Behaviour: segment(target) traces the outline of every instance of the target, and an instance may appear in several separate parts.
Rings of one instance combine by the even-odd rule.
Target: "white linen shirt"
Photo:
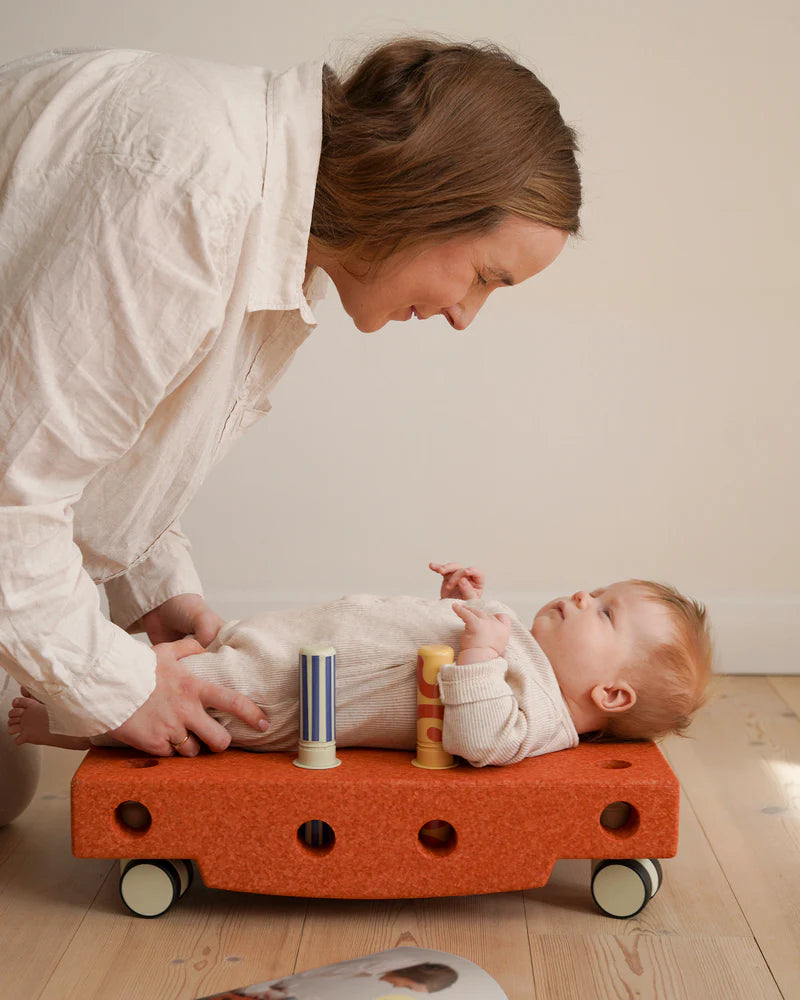
[[[177,593],[202,591],[177,519],[208,472],[240,432],[269,409],[269,392],[315,323],[312,307],[328,280],[319,270],[305,279],[306,256],[321,142],[321,63],[310,63],[277,75],[145,51],[54,51],[0,68],[0,665],[47,703],[53,729],[71,735],[94,735],[120,726],[147,699],[155,684],[155,653],[127,633],[144,613]],[[105,583],[112,621],[101,615],[96,583]]]

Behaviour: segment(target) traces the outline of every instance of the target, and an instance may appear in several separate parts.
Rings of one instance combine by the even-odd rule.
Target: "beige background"
[[[484,565],[495,595],[531,615],[541,599],[634,574],[668,580],[709,603],[716,626],[721,670],[797,672],[800,664],[800,611],[797,446],[800,386],[797,261],[800,203],[797,184],[800,10],[795,0],[634,2],[581,0],[495,4],[412,0],[392,6],[359,0],[278,4],[253,0],[146,0],[122,5],[76,0],[0,0],[0,60],[58,46],[108,45],[150,48],[275,69],[324,54],[335,63],[379,36],[436,31],[464,40],[490,38],[511,49],[550,85],[581,137],[585,191],[584,232],[549,271],[522,286],[496,292],[468,332],[457,335],[443,319],[390,325],[372,336],[356,332],[332,292],[319,311],[320,325],[273,396],[274,410],[217,469],[184,518],[209,597],[225,615],[239,616],[259,607],[327,599],[351,591],[435,593],[427,561],[452,558]]]

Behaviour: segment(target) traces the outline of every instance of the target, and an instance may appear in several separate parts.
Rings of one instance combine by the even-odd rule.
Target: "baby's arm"
[[[443,731],[443,748],[450,753],[462,757],[474,766],[503,765],[515,763],[531,755],[531,749],[537,741],[528,717],[506,679],[507,664],[501,657],[491,660],[465,665],[444,665],[440,671],[439,686],[444,704]]]
[[[460,564],[452,562],[446,563],[438,563],[430,562],[429,568],[443,577],[440,593],[442,599],[451,598],[465,600],[478,599],[482,597],[485,581],[485,577],[483,571],[476,567],[463,568]]]
[[[510,634],[510,617],[506,614],[489,615],[486,611],[463,604],[457,603],[453,605],[453,610],[465,624],[465,631],[460,644],[460,650],[456,662],[460,665],[486,661],[502,657],[506,649]]]
[[[443,667],[440,676],[440,687],[445,705],[443,736],[443,745],[448,752],[461,756],[475,766],[510,764],[525,757],[529,733],[528,720],[506,679],[507,664],[503,658],[509,640],[511,620],[507,614],[492,614],[465,604],[455,603],[452,609],[466,625],[455,665]]]

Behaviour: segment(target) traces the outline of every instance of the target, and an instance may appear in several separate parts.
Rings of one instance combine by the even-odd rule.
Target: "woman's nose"
[[[465,297],[461,302],[443,311],[454,328],[461,331],[467,328],[483,306],[491,290],[482,290],[476,289]]]
[[[591,602],[591,595],[583,589],[573,594],[572,599],[579,609],[585,608]]]

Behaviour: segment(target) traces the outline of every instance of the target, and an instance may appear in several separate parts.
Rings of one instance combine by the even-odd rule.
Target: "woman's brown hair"
[[[574,234],[578,232],[581,191],[575,132],[562,120],[558,102],[536,76],[495,45],[442,42],[428,39],[399,39],[382,45],[363,58],[350,74],[341,79],[326,65],[323,74],[323,140],[311,229],[312,245],[375,268],[396,252],[467,235],[474,236],[489,232],[510,213]]]

